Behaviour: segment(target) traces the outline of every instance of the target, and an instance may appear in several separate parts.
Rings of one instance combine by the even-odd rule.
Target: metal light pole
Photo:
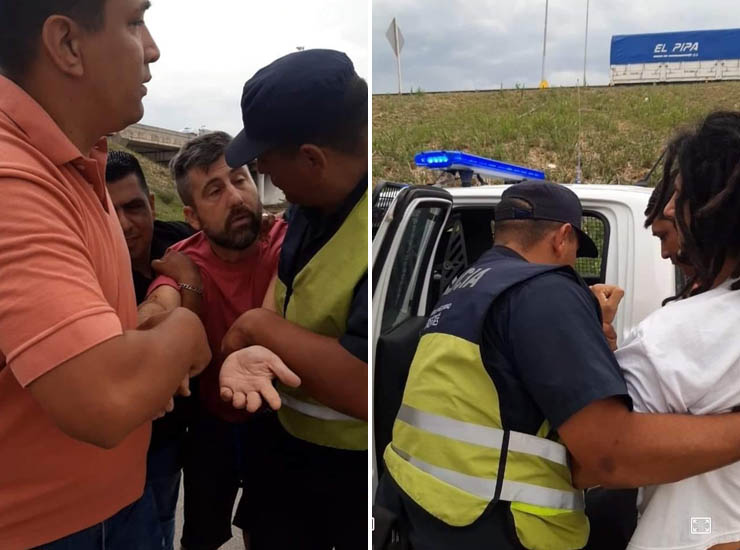
[[[545,72],[546,50],[547,30],[548,10],[549,0],[546,0],[545,17],[544,32],[543,45],[542,68],[541,81],[539,87],[542,88],[548,88],[549,86],[545,78]]]
[[[584,54],[584,65],[583,82],[584,88],[587,84],[586,76],[587,60],[588,31],[589,11],[589,6],[590,0],[587,0],[586,13],[585,37]]]

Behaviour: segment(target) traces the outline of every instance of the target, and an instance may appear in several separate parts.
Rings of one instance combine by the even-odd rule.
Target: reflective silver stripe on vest
[[[354,418],[322,405],[305,402],[283,393],[279,393],[283,405],[309,416],[324,420],[335,421],[358,420]]]
[[[400,408],[397,418],[410,425],[425,431],[459,441],[496,449],[501,449],[504,431],[499,429],[466,422],[422,411],[404,404]],[[508,450],[520,452],[540,457],[568,467],[566,447],[556,442],[520,432],[510,431]]]
[[[511,502],[519,502],[548,508],[568,510],[584,510],[584,499],[582,491],[564,491],[518,482],[504,480],[501,491],[500,500]],[[446,483],[459,489],[489,502],[493,500],[497,482],[497,478],[483,478],[472,476],[430,464],[409,455],[391,444],[391,449],[402,458],[415,467]]]

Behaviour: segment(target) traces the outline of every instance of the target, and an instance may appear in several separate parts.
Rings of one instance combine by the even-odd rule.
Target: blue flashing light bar
[[[446,151],[442,150],[421,152],[416,155],[414,159],[417,166],[431,169],[467,171],[471,171],[483,177],[488,177],[512,181],[518,181],[526,179],[533,180],[545,180],[545,173],[540,171],[524,167],[457,151]]]

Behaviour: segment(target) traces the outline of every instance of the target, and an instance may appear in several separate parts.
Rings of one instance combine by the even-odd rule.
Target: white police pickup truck
[[[372,251],[374,423],[373,489],[382,470],[382,452],[390,440],[393,422],[400,404],[407,375],[425,319],[446,285],[493,244],[493,211],[507,185],[449,188],[390,185],[375,189]],[[584,210],[583,228],[597,244],[599,255],[596,259],[579,259],[576,268],[588,284],[606,283],[620,286],[626,291],[614,325],[620,344],[632,328],[650,313],[660,307],[662,300],[677,293],[680,276],[670,261],[661,258],[659,242],[644,225],[644,213],[652,189],[637,186],[569,184],[580,199]]]

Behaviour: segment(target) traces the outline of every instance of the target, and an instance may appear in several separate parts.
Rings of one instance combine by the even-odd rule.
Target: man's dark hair
[[[707,116],[692,133],[683,140],[678,150],[678,163],[681,180],[680,190],[676,199],[676,222],[682,233],[682,251],[696,271],[695,279],[690,284],[698,283],[692,294],[698,294],[711,288],[728,257],[740,257],[740,112],[714,112]],[[736,261],[731,277],[740,277],[740,261]],[[736,281],[732,286],[733,291],[740,288],[740,282]],[[688,209],[688,222],[682,213]]]
[[[141,189],[148,196],[150,192],[142,169],[136,157],[129,153],[122,151],[111,151],[108,155],[106,167],[106,184],[113,184],[132,173],[136,175]]]
[[[529,249],[536,245],[547,236],[547,234],[560,228],[565,223],[556,221],[544,220],[504,220],[495,223],[494,234],[494,244],[499,245],[506,245],[506,243],[515,242],[520,245],[524,250]],[[575,238],[575,231],[572,236]]]
[[[536,245],[547,236],[547,234],[560,228],[564,222],[546,220],[518,219],[508,219],[495,222],[494,233],[494,245],[505,245],[508,243],[514,242],[526,250],[531,248]],[[525,201],[516,198],[506,199],[514,207],[531,210],[531,206]],[[575,239],[575,231],[573,235]]]
[[[303,136],[300,143],[286,143],[278,148],[282,150],[294,151],[304,143],[309,143],[330,148],[336,151],[350,155],[359,155],[367,152],[368,100],[368,93],[367,84],[364,79],[355,74],[346,89],[343,100],[336,111],[333,119],[324,118],[322,126]]]
[[[218,131],[201,135],[187,142],[170,162],[170,171],[175,183],[178,194],[184,205],[194,207],[193,197],[187,175],[192,168],[200,168],[206,170],[224,154],[227,146],[233,138],[225,132]]]
[[[61,15],[69,17],[77,22],[87,30],[93,32],[102,28],[104,23],[104,11],[106,0],[0,0],[0,70],[8,77],[16,80],[22,78],[37,54],[43,25],[51,15]]]
[[[663,212],[674,193],[675,187],[675,179],[678,174],[677,158],[678,152],[683,142],[689,135],[685,132],[681,132],[670,141],[666,148],[662,175],[661,179],[653,190],[644,213],[646,217],[644,224],[645,229],[650,227],[656,219],[660,219],[664,218]]]

